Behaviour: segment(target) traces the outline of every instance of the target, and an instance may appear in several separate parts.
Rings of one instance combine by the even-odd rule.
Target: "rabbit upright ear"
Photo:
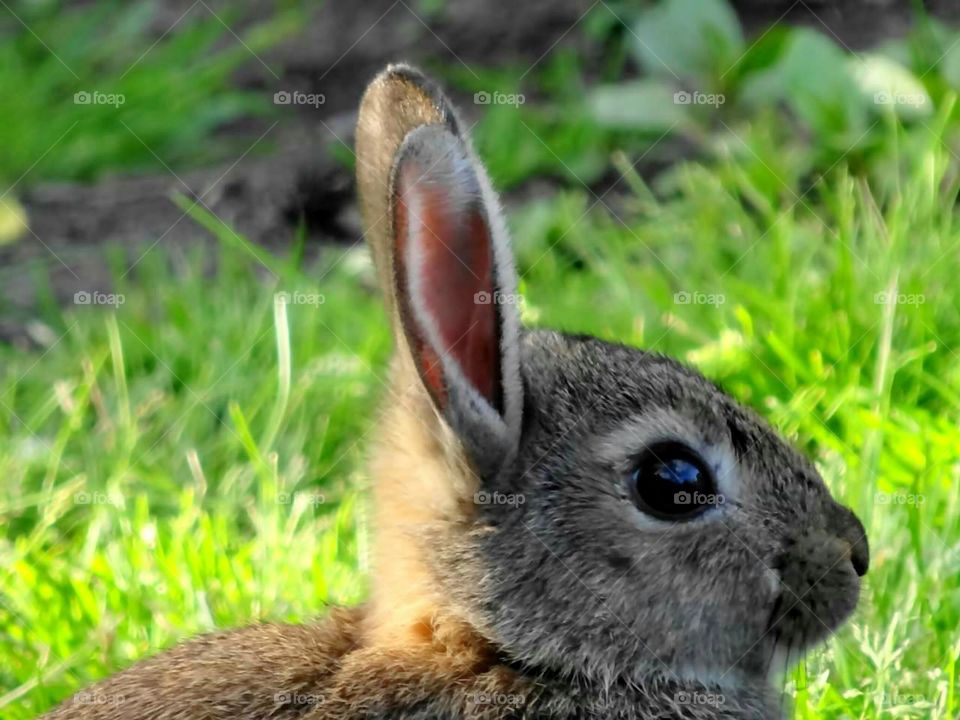
[[[391,68],[372,85],[363,102],[358,129],[358,172],[369,241],[373,248],[388,308],[395,325],[400,352],[407,352],[433,405],[460,440],[480,477],[494,472],[515,453],[519,437],[522,391],[519,373],[518,316],[515,273],[501,211],[483,167],[475,157],[468,140],[460,135],[456,118],[445,99],[420,76],[405,68]],[[399,131],[404,131],[386,172],[385,156]],[[385,217],[370,216],[382,210]],[[375,109],[378,115],[364,114]]]
[[[435,404],[463,442],[480,473],[494,471],[514,450],[518,439],[521,396],[518,363],[515,277],[499,212],[481,169],[464,142],[443,126],[425,125],[411,132],[400,149],[392,178],[395,284],[394,291],[405,338],[423,383]]]

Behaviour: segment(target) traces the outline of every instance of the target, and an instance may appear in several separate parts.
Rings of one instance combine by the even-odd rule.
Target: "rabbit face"
[[[367,90],[358,121],[358,179],[366,226],[398,347],[391,379],[397,395],[410,389],[417,400],[393,405],[404,422],[390,421],[378,466],[379,579],[373,602],[378,628],[419,627],[451,609],[504,656],[524,666],[611,683],[662,677],[731,686],[762,682],[808,646],[828,636],[855,608],[869,553],[863,527],[852,513],[835,503],[811,463],[701,375],[668,358],[587,337],[521,330],[516,304],[517,278],[505,224],[494,190],[451,106],[433,84],[408,67],[394,67],[381,74]]]
[[[725,684],[783,669],[786,659],[829,635],[855,608],[868,557],[866,536],[856,516],[834,502],[813,465],[759,420],[694,371],[664,357],[597,340],[532,331],[523,336],[521,360],[525,399],[523,428],[517,460],[481,490],[470,556],[482,568],[470,589],[459,592],[497,643],[523,663],[610,680],[662,674]],[[665,480],[650,471],[649,448],[659,448],[667,484],[677,480],[676,499],[649,487]]]

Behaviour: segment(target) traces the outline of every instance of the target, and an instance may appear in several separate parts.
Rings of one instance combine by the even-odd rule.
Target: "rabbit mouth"
[[[856,609],[860,592],[860,579],[850,562],[841,557],[836,562],[829,558],[814,559],[810,553],[791,553],[778,563],[777,572],[780,579],[780,590],[770,614],[766,631],[773,640],[770,670],[775,673],[788,669],[808,650],[829,638],[849,617]]]
[[[805,612],[794,594],[787,588],[778,597],[771,612],[767,630],[772,639],[768,669],[772,676],[782,674],[800,660],[805,652],[831,635],[836,625],[819,624]]]
[[[805,651],[801,648],[787,643],[775,642],[772,647],[767,669],[767,683],[772,688],[782,687],[789,672],[803,657]]]
[[[797,599],[785,590],[778,598],[771,613],[767,631],[771,641],[764,652],[765,672],[768,686],[774,688],[782,687],[790,670],[800,662],[809,650],[829,638],[842,620],[831,626],[818,623],[817,619],[812,619],[804,612],[795,612],[790,607]]]

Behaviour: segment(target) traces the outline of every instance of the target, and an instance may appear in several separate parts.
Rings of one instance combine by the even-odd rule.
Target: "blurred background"
[[[591,333],[677,356],[694,365],[763,415],[815,458],[833,492],[866,522],[874,557],[859,611],[839,635],[788,675],[782,686],[795,718],[960,718],[957,688],[960,645],[960,234],[956,207],[960,144],[960,7],[955,3],[674,0],[664,2],[455,0],[218,1],[0,1],[0,716],[30,718],[81,687],[189,634],[263,619],[302,620],[364,598],[367,544],[364,451],[391,346],[362,238],[354,190],[353,123],[364,84],[388,61],[412,61],[441,81],[454,98],[511,216],[525,323]]]

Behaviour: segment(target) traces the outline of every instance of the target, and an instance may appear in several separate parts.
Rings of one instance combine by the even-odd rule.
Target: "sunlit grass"
[[[936,112],[904,130],[889,116],[870,127],[871,145],[837,161],[813,163],[809,140],[774,112],[731,118],[699,138],[702,162],[675,164],[649,187],[632,165],[659,133],[622,144],[585,115],[570,56],[557,55],[543,78],[555,107],[490,107],[477,129],[478,148],[503,184],[523,183],[533,173],[563,178],[564,191],[519,207],[512,217],[526,323],[594,334],[670,354],[692,363],[766,417],[814,457],[836,497],[853,507],[868,527],[873,557],[860,609],[840,634],[794,671],[784,688],[799,718],[957,718],[960,599],[960,235],[957,225],[958,162],[950,150],[957,128],[953,98],[941,87]],[[120,248],[113,249],[120,305],[45,306],[31,330],[42,346],[32,351],[0,347],[0,717],[30,718],[82,686],[193,633],[265,619],[302,620],[365,597],[367,527],[364,454],[391,343],[363,250],[326,249],[315,263],[270,255],[181,198],[200,235],[216,236],[215,245],[181,255],[155,248],[127,275]],[[51,172],[80,177],[95,175],[125,154],[119,140],[101,146],[102,158],[58,156]],[[154,118],[174,160],[197,141],[198,125],[176,130],[188,102]],[[57,138],[50,125],[9,130],[41,150]],[[593,183],[609,171],[611,147],[617,182],[600,198],[577,182]],[[186,40],[170,48],[171,74],[196,54]],[[25,164],[14,141],[0,176]],[[61,70],[50,69],[49,93],[61,93]],[[68,59],[89,57],[88,36]],[[96,118],[77,129],[100,138]],[[212,93],[225,76],[214,72],[207,88]],[[129,77],[132,97],[144,81]]]
[[[308,270],[274,257],[269,273],[225,225],[197,214],[220,238],[215,276],[203,272],[203,258],[150,254],[117,289],[126,301],[114,309],[76,306],[46,320],[57,342],[36,353],[2,350],[0,489],[0,634],[4,639],[0,676],[5,716],[30,717],[72,690],[194,632],[267,618],[302,619],[363,597],[364,502],[362,460],[390,342],[362,251],[329,251]],[[522,209],[513,221],[528,322],[626,341],[686,358],[765,415],[815,457],[834,493],[854,508],[868,526],[874,556],[861,607],[840,635],[800,666],[788,685],[799,717],[955,717],[960,611],[960,362],[960,294],[953,275],[959,236],[952,219],[958,184],[936,132],[917,155],[905,160],[900,191],[884,199],[842,169],[822,180],[799,203],[790,198],[766,215],[743,201],[753,193],[736,153],[715,166],[679,165],[656,194],[622,164],[625,209],[617,220],[585,192],[567,193]],[[289,293],[293,303],[276,303],[277,292]]]
[[[87,180],[120,170],[163,172],[166,167],[193,167],[234,158],[256,138],[226,140],[213,132],[232,120],[270,112],[269,97],[231,87],[231,76],[257,53],[263,53],[289,35],[302,23],[302,13],[286,10],[231,37],[224,23],[237,24],[236,10],[221,10],[216,16],[206,3],[198,3],[185,11],[171,31],[156,39],[150,24],[156,21],[158,7],[152,3],[120,3],[104,0],[75,7],[58,0],[26,3],[4,3],[0,10],[0,73],[8,110],[0,127],[0,181],[5,196],[11,183],[23,188],[44,179]]]

